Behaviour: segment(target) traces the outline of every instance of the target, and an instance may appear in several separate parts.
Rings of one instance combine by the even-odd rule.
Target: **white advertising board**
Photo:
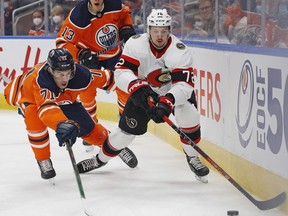
[[[3,74],[9,78],[12,79],[17,75],[21,74],[27,71],[36,64],[46,60],[49,50],[55,47],[55,40],[48,39],[34,38],[32,37],[28,39],[0,39],[0,74]],[[0,76],[0,92],[2,95],[5,84]]]
[[[233,52],[227,52],[196,48],[193,48],[194,58],[194,66],[197,74],[198,108],[201,114],[201,122],[203,138],[233,153],[275,173],[288,179],[288,168],[284,165],[288,163],[288,62],[286,58]]]
[[[288,62],[286,58],[261,55],[212,50],[193,47],[194,69],[196,77],[196,84],[198,105],[198,109],[201,115],[202,137],[207,140],[239,156],[288,179],[288,169],[285,167],[288,161]],[[54,39],[40,39],[0,39],[0,73],[11,78],[26,71],[36,63],[46,60],[48,51],[56,45]],[[116,98],[115,93],[108,94],[104,91],[99,91],[97,97],[97,101],[116,103]],[[0,94],[2,94],[5,86],[4,82],[0,77]]]

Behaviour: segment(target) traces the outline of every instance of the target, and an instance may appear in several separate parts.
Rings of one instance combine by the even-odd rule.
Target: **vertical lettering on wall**
[[[266,119],[264,110],[266,102],[266,98],[265,87],[266,80],[262,73],[262,70],[257,67],[256,68],[256,80],[257,86],[256,91],[256,95],[257,109],[256,113],[257,133],[256,132],[257,139],[257,147],[261,148],[262,149],[266,149],[266,130],[265,132]]]
[[[213,120],[217,122],[219,122],[219,121],[221,117],[221,99],[219,90],[220,78],[221,78],[220,73],[215,73],[215,77],[213,77],[213,73],[209,71],[200,70],[198,74],[197,69],[193,68],[193,73],[196,78],[197,76],[197,81],[198,85],[195,85],[198,87],[195,89],[197,104],[198,102],[198,107],[200,115],[204,116]]]
[[[214,83],[215,89],[215,94],[216,100],[218,104],[218,113],[215,113],[215,119],[218,123],[219,122],[221,115],[221,103],[218,87],[219,82],[220,84],[220,74],[218,73],[216,73],[215,78],[215,85]]]
[[[206,116],[206,114],[203,103],[204,99],[203,99],[205,96],[205,91],[203,83],[205,81],[204,77],[205,79],[205,71],[201,70],[200,69],[199,85],[199,100],[200,114],[204,116]]]
[[[211,111],[211,118],[214,119],[213,110],[213,105],[212,101],[213,95],[213,80],[211,72],[207,72],[207,89],[206,87],[207,91],[207,116],[209,119],[209,114]],[[210,106],[210,110],[209,108]]]

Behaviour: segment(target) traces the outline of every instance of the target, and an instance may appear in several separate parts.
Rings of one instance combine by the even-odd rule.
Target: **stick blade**
[[[285,201],[286,197],[286,193],[284,192],[282,192],[282,193],[275,197],[271,199],[263,201],[257,201],[256,199],[254,204],[261,210],[269,210],[275,208],[279,206]]]

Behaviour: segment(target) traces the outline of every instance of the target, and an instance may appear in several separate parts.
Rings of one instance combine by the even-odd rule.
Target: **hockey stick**
[[[107,47],[104,49],[97,52],[93,54],[93,56],[97,56],[96,57],[114,48],[123,44],[124,42],[124,40],[122,40],[118,42],[111,45],[112,46]]]
[[[70,145],[66,143],[66,149],[68,150],[70,158],[73,168],[77,183],[81,198],[84,211],[87,216],[94,216],[87,210],[86,199],[86,198],[84,190],[80,176],[77,166],[73,151]]]
[[[163,119],[166,123],[170,126],[179,134],[181,138],[187,140],[192,147],[201,155],[219,172],[234,186],[244,195],[257,207],[261,210],[267,210],[275,208],[279,206],[285,201],[286,197],[286,193],[284,192],[273,198],[268,200],[262,201],[257,200],[251,195],[243,188],[227,173],[215,162],[198,146],[179,128],[166,116],[164,116]],[[151,100],[148,100],[149,107],[150,106],[154,106],[154,105]]]

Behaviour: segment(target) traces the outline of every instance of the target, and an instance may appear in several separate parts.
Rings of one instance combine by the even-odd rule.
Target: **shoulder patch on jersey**
[[[132,38],[135,39],[139,38],[141,35],[137,34],[135,35],[133,35]]]
[[[182,43],[176,43],[176,47],[181,50],[183,50],[187,47]]]

